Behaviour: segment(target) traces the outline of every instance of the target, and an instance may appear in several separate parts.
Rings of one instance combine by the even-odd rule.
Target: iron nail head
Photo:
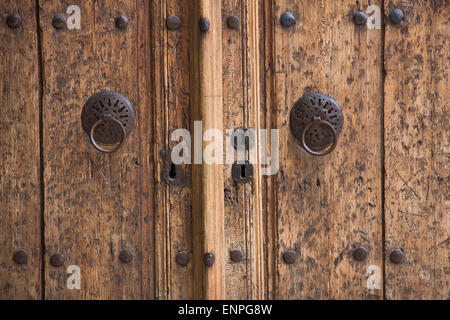
[[[359,261],[363,261],[367,259],[368,255],[368,251],[365,247],[359,246],[355,248],[352,253],[354,260]]]
[[[297,258],[297,254],[295,250],[288,250],[283,254],[283,258],[286,264],[292,264],[296,262]]]
[[[287,11],[281,15],[280,21],[282,26],[285,27],[290,27],[295,25],[296,24],[296,20],[294,16],[291,12]]]
[[[212,253],[206,253],[204,256],[204,262],[205,266],[210,267],[212,267],[215,261],[215,255]]]
[[[28,262],[28,254],[26,250],[22,249],[15,251],[13,255],[13,260],[16,264],[23,265],[27,264]]]
[[[54,253],[50,258],[50,264],[55,267],[58,267],[63,265],[66,259],[65,258],[64,254],[60,253]]]
[[[12,12],[14,13],[9,14],[7,18],[7,25],[11,28],[15,28],[19,27],[22,23],[22,19],[20,15],[16,12]]]
[[[207,18],[201,18],[199,22],[199,27],[201,32],[205,33],[209,31],[210,27],[210,20]]]
[[[56,29],[62,29],[66,27],[66,18],[64,15],[60,14],[57,14],[53,17],[52,24]]]
[[[176,254],[176,261],[178,265],[182,266],[186,266],[189,262],[190,259],[189,254],[187,251],[181,251]]]
[[[166,18],[166,28],[172,31],[178,30],[181,26],[181,19],[177,16],[171,15]]]
[[[390,21],[394,24],[399,24],[404,18],[404,14],[402,10],[398,8],[395,8],[390,12],[389,17]]]
[[[119,260],[123,263],[129,263],[133,260],[134,254],[130,249],[124,249],[120,252],[119,256]]]

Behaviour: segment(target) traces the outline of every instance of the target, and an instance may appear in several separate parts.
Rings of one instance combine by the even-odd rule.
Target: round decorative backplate
[[[94,141],[103,145],[113,145],[118,143],[124,139],[123,135],[125,131],[127,137],[134,127],[135,115],[134,110],[130,102],[126,97],[119,93],[110,91],[102,91],[92,95],[85,104],[82,111],[82,125],[85,132],[90,136],[93,125],[96,125],[93,135]],[[98,123],[100,120],[105,118],[106,117],[115,121],[105,121]]]
[[[329,96],[319,93],[313,93],[305,95],[295,102],[290,114],[290,126],[292,133],[297,140],[302,141],[303,132],[305,143],[311,150],[317,151],[325,149],[333,143],[335,133],[338,136],[342,129],[343,123],[343,116],[341,108],[337,102]],[[323,122],[328,122],[330,125],[310,124],[315,119],[319,119]],[[307,130],[304,134],[305,127]]]

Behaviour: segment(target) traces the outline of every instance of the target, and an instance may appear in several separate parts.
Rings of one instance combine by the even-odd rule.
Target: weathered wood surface
[[[387,1],[385,9],[388,13],[395,5],[405,12],[405,20],[399,25],[387,24],[385,35],[385,67],[386,71],[385,94],[385,153],[386,185],[385,189],[386,249],[386,299],[446,299],[450,298],[449,285],[450,264],[448,259],[449,251],[449,131],[449,68],[450,12],[449,3],[445,1]],[[390,251],[395,248],[403,249],[406,262],[396,265],[390,262],[389,257]]]
[[[45,217],[45,279],[47,299],[133,299],[153,297],[153,229],[153,165],[150,145],[152,114],[149,108],[152,95],[150,89],[150,44],[149,1],[72,1],[82,9],[81,30],[56,30],[52,25],[53,15],[57,13],[65,14],[67,8],[64,1],[46,1],[41,3],[40,13],[41,19],[44,87],[43,92],[43,141]],[[136,108],[136,126],[119,151],[111,154],[104,154],[93,148],[81,126],[80,116],[83,105],[92,94],[104,89],[117,91],[125,95]],[[81,270],[81,290],[68,290],[66,286],[66,268],[70,265],[78,265]],[[48,264],[49,256],[60,251],[66,256],[66,264],[58,269]],[[118,260],[119,253],[126,247],[135,253],[131,263],[125,264]],[[125,31],[115,27],[115,18],[121,13],[128,17],[129,23]]]
[[[264,233],[262,223],[262,211],[260,207],[262,194],[260,190],[261,178],[258,164],[254,162],[254,180],[248,183],[236,183],[232,176],[232,164],[225,164],[223,172],[225,184],[225,201],[226,267],[226,298],[231,299],[260,299],[264,297],[264,280],[265,273],[263,269],[264,260],[263,245]],[[259,41],[259,5],[254,1],[238,1],[228,0],[223,2],[222,9],[223,41],[223,54],[224,130],[231,130],[245,127],[258,130],[260,111],[259,96]],[[230,16],[237,16],[240,20],[239,29],[229,28],[227,21]],[[241,250],[244,255],[243,261],[232,261],[230,252],[234,250]],[[232,144],[228,135],[225,143]],[[250,159],[247,151],[244,159]]]
[[[0,293],[0,299],[41,299],[41,281],[41,201],[39,141],[39,80],[38,45],[36,22],[36,2],[25,0],[17,1],[0,1],[1,22],[0,27],[0,94],[1,98],[0,137]],[[17,11],[22,19],[22,24],[17,28],[9,28],[6,23],[7,15]],[[13,253],[21,248],[28,252],[28,263],[20,266],[13,261]]]
[[[264,152],[259,149],[260,134],[262,113],[261,104],[261,67],[259,55],[260,53],[260,13],[262,12],[257,1],[248,1],[246,4],[245,13],[246,29],[248,34],[246,48],[244,52],[247,83],[246,87],[247,93],[247,107],[244,113],[246,123],[248,123],[248,127],[254,130],[256,135],[255,146],[250,150],[255,158],[253,166],[254,177],[251,186],[247,186],[248,207],[247,230],[246,234],[247,240],[248,252],[247,257],[249,265],[246,277],[249,279],[249,299],[267,299],[267,277],[265,249],[266,234],[264,226],[264,213],[262,209],[263,200],[261,164],[259,160],[258,151]]]
[[[35,1],[3,1],[0,5],[3,20],[0,29],[0,89],[2,101],[0,125],[0,299],[187,299],[191,298],[224,299],[400,299],[449,298],[448,175],[448,76],[449,4],[444,1],[313,1],[226,0],[220,1],[126,0],[72,1],[81,8],[81,30],[56,30],[51,24],[55,13],[66,14],[66,1]],[[261,164],[254,164],[253,182],[239,185],[232,178],[230,165],[182,165],[182,180],[166,183],[167,162],[163,152],[179,143],[170,139],[173,129],[190,129],[194,148],[193,120],[203,120],[203,132],[209,128],[223,130],[243,127],[280,130],[280,171],[274,176],[260,176]],[[321,92],[332,96],[342,105],[345,121],[336,150],[324,157],[313,157],[299,150],[289,129],[289,112],[294,102],[306,92]],[[117,91],[128,97],[136,109],[136,127],[118,152],[104,155],[92,147],[79,121],[83,104],[95,92],[105,89]],[[384,5],[383,31],[355,25],[352,14],[371,5]],[[66,285],[68,265],[78,265],[81,270],[81,290],[69,290]],[[23,18],[23,25],[14,31],[6,26],[6,15],[17,10]],[[405,12],[405,20],[396,27],[386,18],[395,5]],[[292,11],[298,21],[294,27],[282,28],[279,18],[284,11]],[[405,250],[406,261],[395,266],[388,257],[393,247]],[[28,250],[28,265],[16,265],[11,258],[17,249]],[[367,247],[370,256],[359,263],[351,257],[356,245]],[[166,16],[179,15],[183,24],[175,32],[166,28]],[[56,251],[66,255],[65,265],[55,268],[48,261]],[[120,263],[118,255],[126,247],[136,254],[130,264]],[[120,12],[130,19],[126,31],[116,28],[114,20]],[[293,248],[299,256],[295,264],[285,264],[282,253]],[[176,254],[187,250],[191,259],[185,267],[176,263]],[[227,27],[227,17],[237,15],[242,22],[238,31]],[[230,250],[240,249],[245,253],[243,262],[231,262]],[[201,34],[198,22],[201,17],[210,18],[211,30]],[[213,251],[216,261],[210,269],[204,266],[203,254]]]
[[[274,210],[276,232],[275,245],[276,250],[275,297],[281,299],[310,299],[351,298],[379,299],[383,297],[381,273],[377,274],[378,286],[367,288],[369,265],[382,270],[381,142],[382,80],[381,76],[382,56],[382,31],[355,26],[352,15],[358,8],[354,1],[304,1],[279,1],[275,4],[268,0],[265,11],[270,17],[272,36],[268,45],[272,46],[273,58],[267,61],[265,67],[271,74],[267,81],[273,81],[272,97],[268,101],[267,109],[274,108],[274,124],[280,131],[280,169],[276,178],[276,194]],[[289,128],[289,112],[294,102],[306,92],[320,92],[331,96],[340,103],[344,114],[344,125],[336,150],[327,156],[315,157],[298,150]],[[353,261],[351,251],[357,243],[369,249],[369,258],[362,262]],[[289,28],[280,26],[280,15],[286,11],[291,11],[297,19],[296,25]],[[296,263],[290,265],[283,262],[283,252],[294,249],[298,255]],[[367,8],[369,1],[359,1],[360,8]],[[370,3],[381,5],[381,0]]]
[[[193,258],[192,233],[190,165],[183,165],[183,171],[184,177],[174,177],[178,181],[173,185],[168,185],[162,178],[165,163],[161,151],[171,148],[179,142],[171,142],[171,131],[181,128],[190,129],[190,108],[189,57],[190,21],[191,7],[187,1],[156,1],[152,7],[152,44],[154,48],[152,77],[148,77],[153,81],[154,102],[151,107],[154,112],[154,131],[152,132],[155,152],[153,159],[157,168],[155,175],[156,184],[155,213],[155,253],[156,268],[155,272],[156,284],[156,299],[188,299],[193,297],[194,286],[193,279]],[[167,30],[166,25],[166,17],[172,15],[181,18],[181,27],[177,30]],[[181,251],[188,251],[190,262],[185,266],[181,266],[176,263],[176,254]]]
[[[246,35],[245,20],[241,18],[245,10],[245,3],[231,0],[224,0],[222,5],[223,51],[222,55],[223,65],[223,98],[224,130],[244,127],[244,110],[247,106],[244,101],[246,95],[245,88],[246,81],[243,69],[244,49],[243,39]],[[248,198],[246,185],[235,183],[231,175],[232,169],[232,164],[224,164],[223,168],[224,184],[224,206],[226,245],[224,254],[226,258],[226,298],[243,299],[247,298],[250,290],[247,275],[249,265],[247,240],[242,235],[246,233],[247,227],[246,220],[249,215],[246,199]],[[227,17],[234,15],[241,19],[241,24],[238,30],[227,28]],[[246,258],[241,262],[232,262],[230,254],[230,250],[241,250]]]

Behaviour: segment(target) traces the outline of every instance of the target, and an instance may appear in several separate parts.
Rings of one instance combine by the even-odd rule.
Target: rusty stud
[[[64,254],[60,253],[54,253],[50,258],[50,264],[55,267],[58,267],[63,265],[65,261],[65,257]]]
[[[391,262],[395,264],[399,264],[403,262],[404,262],[405,256],[405,254],[403,250],[399,249],[395,248],[397,249],[393,249],[390,254],[390,258]]]
[[[285,11],[281,16],[280,21],[282,26],[285,27],[290,27],[295,25],[296,24],[296,20],[294,16],[291,12]]]
[[[239,30],[241,23],[239,16],[233,15],[227,18],[227,24],[228,28],[235,30]]]
[[[204,33],[208,32],[210,28],[210,22],[208,18],[201,18],[199,22],[199,27],[201,32]]]
[[[186,266],[189,262],[190,259],[189,254],[187,251],[181,251],[176,254],[176,261],[178,265],[182,266]]]
[[[392,10],[389,15],[389,20],[390,18],[391,23],[396,24],[398,24],[403,20],[404,16],[403,11],[400,9],[396,8]]]
[[[206,253],[204,256],[204,262],[205,266],[210,267],[212,267],[215,261],[215,255],[212,253]]]
[[[130,263],[132,260],[134,256],[134,253],[129,249],[124,249],[120,252],[119,257],[120,261],[123,263]]]
[[[244,257],[244,254],[242,250],[238,249],[235,249],[230,251],[230,257],[233,262],[239,262],[243,261]]]
[[[20,26],[22,23],[22,19],[20,15],[16,12],[9,14],[7,18],[7,23],[8,27],[12,28],[16,28]]]
[[[117,28],[123,30],[127,28],[128,24],[128,19],[125,15],[121,14],[120,14],[116,17],[115,21],[115,24]]]
[[[283,258],[286,264],[292,264],[296,262],[297,258],[297,254],[295,250],[288,250],[283,254]]]
[[[28,254],[26,250],[22,249],[15,251],[13,255],[13,260],[16,264],[23,265],[27,264],[28,262]]]
[[[367,259],[368,255],[368,250],[360,245],[353,250],[352,255],[354,259],[354,260],[359,261],[363,261]]]
[[[367,23],[368,17],[367,15],[364,11],[360,11],[360,10],[356,12],[354,16],[354,20],[355,24],[360,25],[364,25]]]
[[[52,24],[56,29],[62,29],[66,27],[66,18],[64,15],[60,14],[57,14],[53,17]]]
[[[171,15],[166,18],[166,27],[170,30],[174,31],[179,29],[181,26],[181,19],[177,16],[175,16]]]

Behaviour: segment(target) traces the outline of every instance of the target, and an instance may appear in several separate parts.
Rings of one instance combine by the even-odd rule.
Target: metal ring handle
[[[314,119],[307,124],[304,128],[302,132],[302,136],[301,141],[303,148],[309,153],[316,156],[320,156],[325,155],[333,151],[335,148],[337,144],[337,140],[338,138],[337,133],[335,129],[332,125],[332,124],[327,121],[322,120],[320,117],[314,117]],[[315,151],[308,147],[308,146],[305,139],[306,139],[306,133],[313,125],[322,125],[328,127],[332,132],[333,137],[333,141],[330,147],[329,147],[324,151]]]
[[[119,120],[113,117],[109,116],[105,116],[95,122],[91,129],[90,134],[90,138],[91,142],[96,149],[102,152],[110,153],[116,151],[120,148],[124,141],[126,136],[126,132],[125,128]],[[116,121],[114,122],[118,123],[122,131],[122,137],[120,141],[117,145],[117,146],[111,149],[107,149],[103,148],[95,141],[94,134],[96,128],[102,123],[109,120]]]

